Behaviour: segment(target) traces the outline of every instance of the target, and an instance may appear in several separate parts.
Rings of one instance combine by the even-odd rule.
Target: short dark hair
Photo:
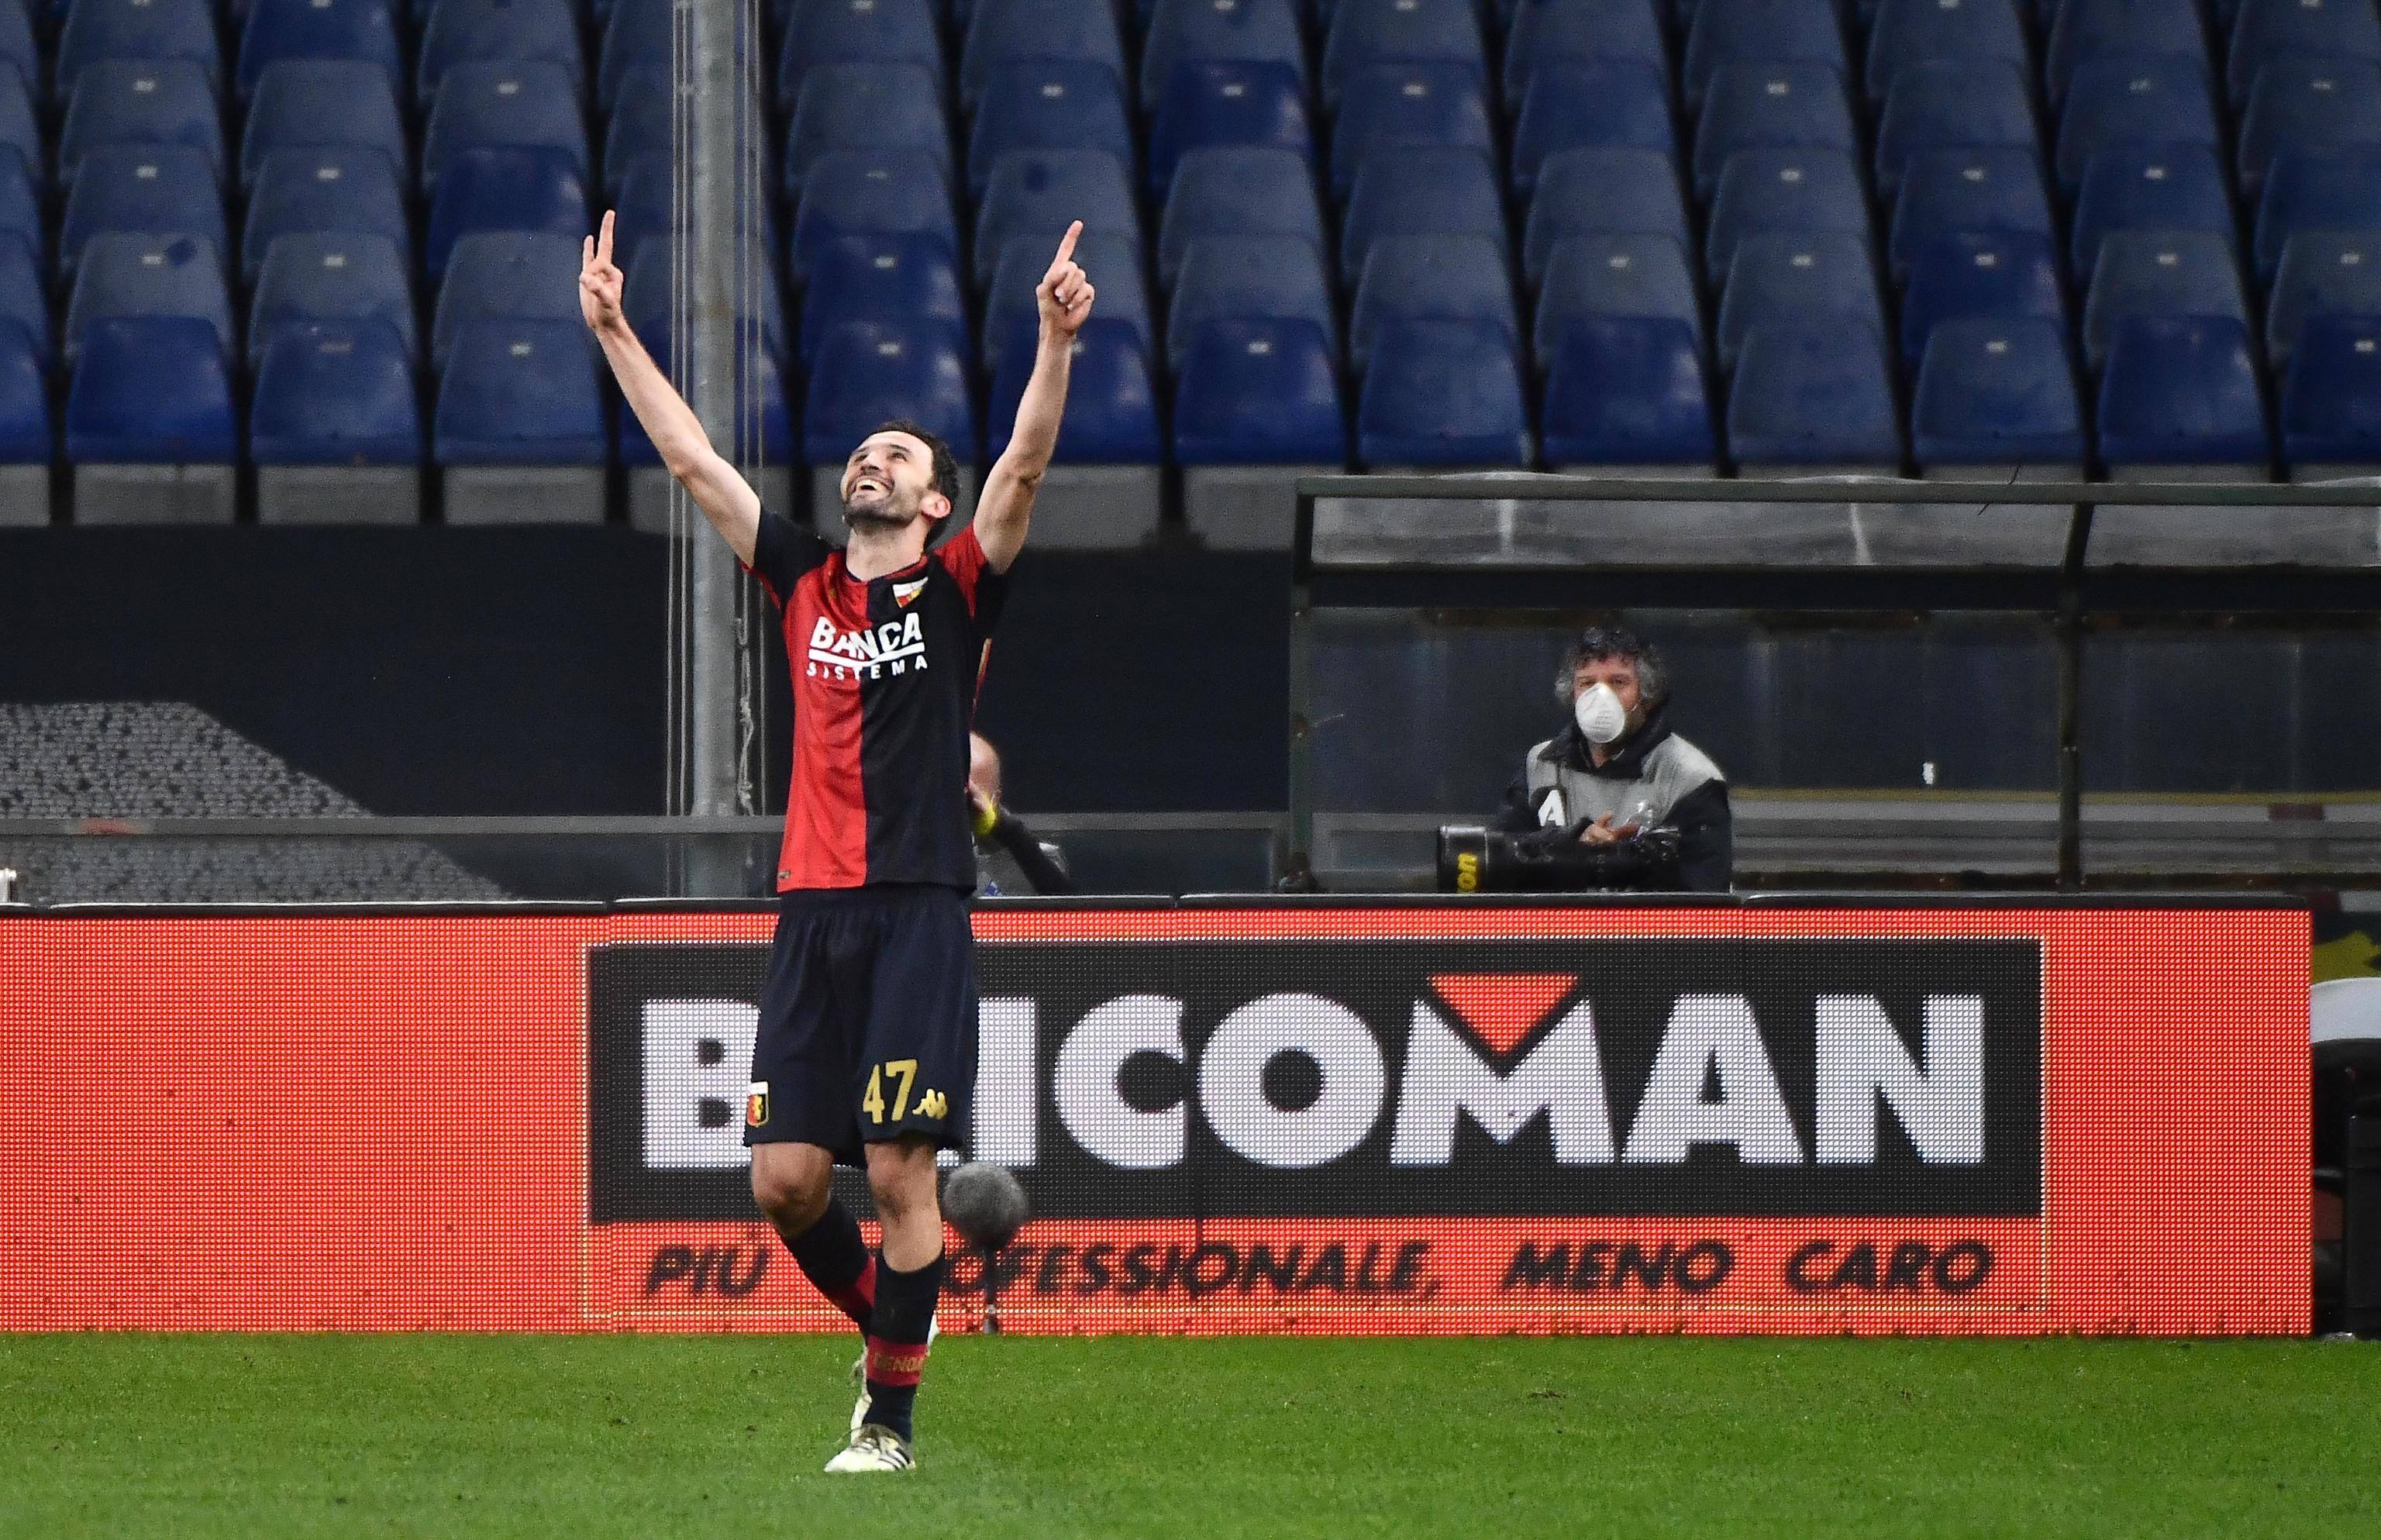
[[[1586,663],[1617,658],[1633,663],[1637,670],[1640,694],[1649,706],[1661,704],[1668,696],[1668,676],[1661,655],[1652,644],[1623,625],[1593,623],[1581,630],[1568,648],[1557,681],[1557,692],[1567,703],[1571,700],[1577,670]]]
[[[896,419],[885,422],[872,434],[897,433],[915,437],[924,443],[930,449],[934,487],[956,507],[959,494],[958,467],[949,447],[944,440],[912,419]]]

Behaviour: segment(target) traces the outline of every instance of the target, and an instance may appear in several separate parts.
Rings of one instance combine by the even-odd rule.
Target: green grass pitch
[[[2302,1341],[1785,1341],[1763,1339],[943,1339],[921,1398],[922,1469],[877,1480],[822,1475],[849,1411],[847,1339],[760,1337],[78,1336],[0,1337],[0,1536],[545,1535],[924,1537],[1411,1535],[2371,1535],[2381,1533],[2381,1347]]]

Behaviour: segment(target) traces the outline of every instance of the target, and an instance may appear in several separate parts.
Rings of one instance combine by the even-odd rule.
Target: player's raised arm
[[[757,495],[733,466],[716,452],[695,415],[651,358],[628,322],[622,307],[624,277],[613,260],[615,214],[606,212],[598,235],[585,239],[580,284],[582,315],[597,337],[626,400],[655,446],[663,462],[745,564],[753,559],[761,507]]]
[[[974,530],[990,566],[1005,572],[1022,547],[1036,491],[1055,451],[1068,391],[1073,339],[1092,310],[1095,290],[1072,256],[1083,226],[1076,220],[1063,237],[1052,263],[1037,288],[1040,328],[1036,362],[1020,400],[1010,444],[989,473],[974,516]]]

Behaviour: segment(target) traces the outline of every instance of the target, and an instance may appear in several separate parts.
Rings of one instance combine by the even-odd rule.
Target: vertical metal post
[[[1286,892],[1310,892],[1317,889],[1313,869],[1314,849],[1311,663],[1313,621],[1312,577],[1314,498],[1301,490],[1296,497],[1290,617],[1288,741],[1288,853],[1276,886]]]
[[[2077,891],[2082,887],[2081,813],[2082,776],[2080,736],[2082,644],[2082,583],[2084,558],[2094,514],[2094,505],[2077,505],[2073,514],[2059,578],[2059,609],[2056,623],[2058,654],[2057,885],[2061,891]]]
[[[687,275],[688,402],[715,446],[733,458],[739,434],[737,275],[743,239],[738,186],[745,157],[739,153],[739,132],[751,118],[738,99],[742,81],[738,61],[744,6],[738,0],[679,0],[691,6],[687,41],[691,57],[679,78],[693,88],[685,121],[689,143],[673,148],[688,189]],[[737,813],[739,763],[737,594],[742,577],[726,544],[702,532],[689,551],[690,643],[688,711],[690,742],[690,813],[714,816]]]

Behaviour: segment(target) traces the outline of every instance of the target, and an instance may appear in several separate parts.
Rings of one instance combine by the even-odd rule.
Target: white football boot
[[[884,1425],[868,1424],[854,1431],[847,1448],[830,1460],[824,1469],[828,1473],[898,1472],[914,1468],[916,1461],[911,1443]]]
[[[849,1424],[849,1436],[856,1438],[865,1424],[872,1399],[866,1387],[865,1375],[866,1351],[855,1360],[849,1373],[850,1382],[859,1387]],[[929,1350],[939,1334],[938,1320],[930,1322],[927,1342]]]

